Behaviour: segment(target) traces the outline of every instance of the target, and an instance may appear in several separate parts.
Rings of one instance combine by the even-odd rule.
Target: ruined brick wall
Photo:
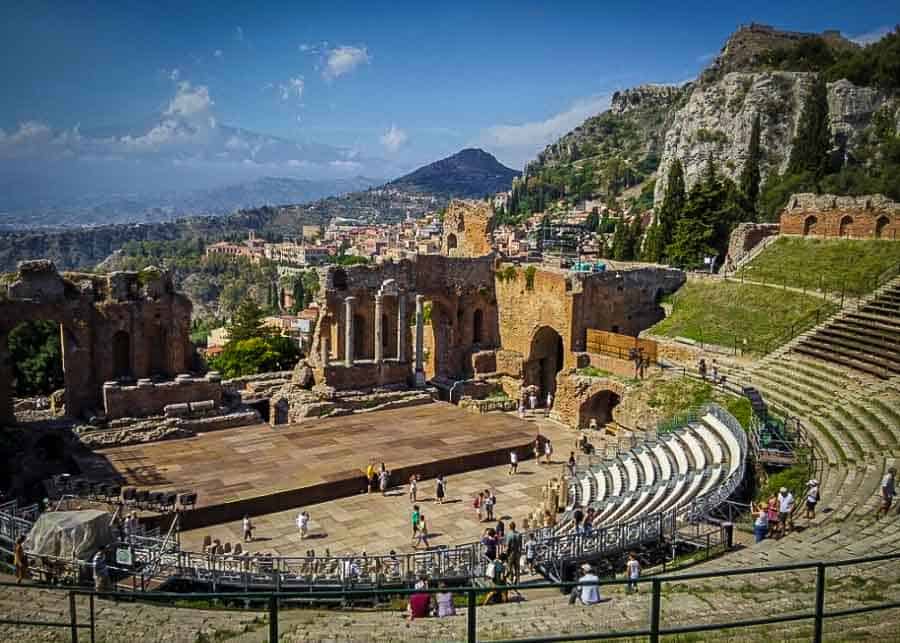
[[[103,395],[105,414],[110,419],[161,414],[166,405],[212,401],[215,409],[221,405],[222,385],[217,377],[203,378],[181,377],[176,380],[163,382],[153,382],[149,380],[141,380],[136,385],[122,386],[110,381],[103,386]]]
[[[455,257],[481,257],[492,252],[491,234],[494,228],[494,213],[492,205],[481,201],[470,201],[454,200],[449,204],[444,218],[441,251],[444,255]]]
[[[330,386],[337,390],[362,389],[395,384],[408,384],[411,373],[408,364],[399,364],[395,362],[387,362],[377,365],[373,362],[355,364],[351,369],[340,364],[330,365],[321,372],[325,382]]]
[[[59,322],[61,329],[66,410],[74,417],[102,409],[102,382],[119,378],[172,377],[190,370],[192,360],[192,351],[189,337],[191,304],[187,297],[175,292],[169,275],[152,268],[139,272],[117,272],[106,275],[71,273],[61,276],[50,261],[37,260],[20,263],[17,279],[10,285],[6,298],[0,302],[0,422],[11,421],[12,368],[7,347],[7,334],[20,323],[29,320],[46,320]]]
[[[892,201],[881,195],[854,196],[844,196],[805,194],[794,194],[780,216],[780,230],[782,234],[836,238],[871,238],[894,239],[900,238],[900,204]]]
[[[779,234],[779,224],[769,223],[739,223],[730,235],[727,253],[725,261],[730,265],[736,264],[765,238]]]
[[[576,428],[587,428],[594,414],[591,410],[592,404],[598,397],[613,394],[621,399],[627,393],[627,387],[622,383],[614,379],[604,378],[587,377],[570,374],[561,374],[558,378],[553,409],[551,415],[554,419]],[[612,408],[612,416],[615,417],[615,408]]]

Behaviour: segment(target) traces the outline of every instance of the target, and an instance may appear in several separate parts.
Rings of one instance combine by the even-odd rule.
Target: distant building
[[[227,327],[223,326],[211,330],[207,340],[207,348],[217,347],[221,347],[228,343],[229,339],[229,333]]]

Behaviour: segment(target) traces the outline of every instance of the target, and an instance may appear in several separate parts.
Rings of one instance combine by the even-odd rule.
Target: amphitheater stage
[[[508,463],[510,450],[516,449],[521,460],[531,457],[531,444],[535,438],[534,425],[507,414],[476,415],[447,403],[437,402],[402,409],[379,411],[281,426],[258,425],[221,430],[188,438],[95,451],[91,457],[78,461],[85,473],[104,471],[119,483],[154,490],[195,490],[198,494],[197,508],[183,512],[181,529],[192,529],[240,519],[244,515],[258,516],[362,493],[365,487],[364,471],[369,462],[384,462],[391,473],[391,485],[404,484],[414,472],[426,479]]]

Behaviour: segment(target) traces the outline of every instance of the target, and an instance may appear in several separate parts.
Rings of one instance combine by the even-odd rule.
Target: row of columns
[[[416,302],[415,321],[416,325],[415,340],[415,364],[416,382],[424,381],[424,308],[425,296],[416,294]],[[354,308],[357,297],[349,296],[344,299],[344,345],[345,367],[352,367],[355,361],[354,346]],[[383,346],[383,305],[384,295],[378,293],[375,297],[374,332],[374,360],[376,364],[380,364],[384,361]],[[398,295],[397,349],[398,361],[403,362],[406,357],[406,296],[402,293]],[[323,341],[323,362],[327,364],[327,347]]]

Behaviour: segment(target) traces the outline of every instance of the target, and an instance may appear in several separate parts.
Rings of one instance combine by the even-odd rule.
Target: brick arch
[[[585,377],[576,375],[559,376],[555,402],[552,416],[568,425],[579,428],[585,428],[589,426],[592,417],[597,417],[598,404],[603,403],[606,396],[604,411],[608,414],[607,421],[612,419],[612,410],[625,396],[627,389],[623,384],[613,379],[603,378]]]
[[[807,236],[815,234],[816,228],[818,224],[818,218],[814,215],[809,215],[804,219],[803,230],[803,236]]]
[[[841,217],[839,224],[838,236],[843,237],[849,237],[851,228],[853,225],[853,218],[849,215],[845,215]]]
[[[524,382],[526,386],[534,385],[539,387],[541,397],[545,398],[548,393],[556,393],[556,377],[563,367],[565,360],[565,345],[562,332],[550,325],[543,325],[538,327],[532,332],[529,343],[529,352],[525,365],[525,375]]]
[[[889,217],[885,215],[882,215],[877,218],[875,222],[874,235],[876,239],[881,239],[883,236],[886,228],[890,225],[890,221]]]

